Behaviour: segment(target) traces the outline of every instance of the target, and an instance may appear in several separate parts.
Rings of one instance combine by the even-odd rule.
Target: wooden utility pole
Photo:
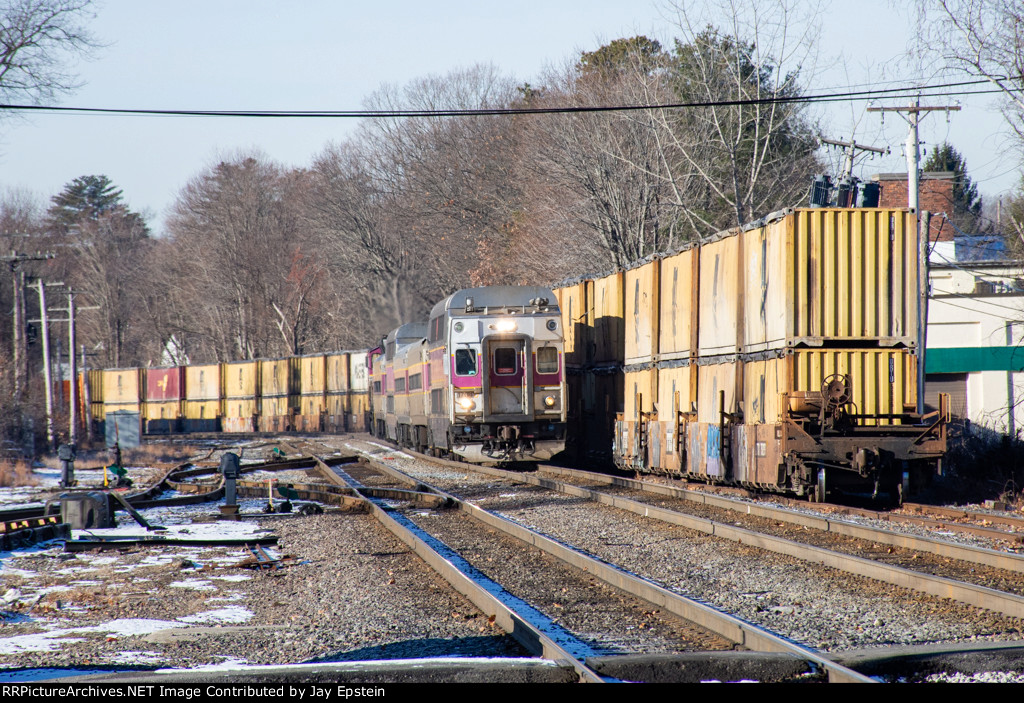
[[[941,111],[949,112],[961,110],[959,106],[921,106],[919,97],[913,105],[905,107],[867,107],[868,112],[896,112],[907,121],[910,128],[906,144],[906,155],[908,166],[908,208],[914,212],[918,219],[918,284],[919,288],[917,349],[918,357],[917,390],[917,414],[924,414],[926,340],[929,275],[928,269],[929,263],[928,249],[929,245],[929,216],[919,211],[920,144],[919,139],[919,125],[922,113]]]

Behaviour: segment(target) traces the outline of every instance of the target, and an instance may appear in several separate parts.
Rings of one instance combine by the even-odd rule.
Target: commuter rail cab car
[[[434,306],[425,330],[421,324],[405,324],[386,336],[382,347],[371,352],[373,431],[378,435],[414,449],[458,456],[475,464],[547,460],[564,449],[566,419],[562,324],[556,298],[549,288],[523,286],[499,286],[460,290]]]

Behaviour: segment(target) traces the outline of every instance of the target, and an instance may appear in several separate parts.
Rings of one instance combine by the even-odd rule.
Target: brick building
[[[953,171],[923,173],[919,180],[919,209],[934,214],[944,212],[953,215],[953,183],[955,176]],[[885,173],[873,175],[872,180],[880,184],[879,208],[906,208],[908,204],[908,177],[905,173]],[[930,229],[930,241],[953,241],[955,230],[944,222],[943,218],[933,218]]]

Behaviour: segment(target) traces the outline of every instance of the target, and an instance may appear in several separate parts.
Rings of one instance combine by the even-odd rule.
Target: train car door
[[[486,391],[487,413],[492,416],[524,416],[530,413],[531,395],[528,391],[529,385],[530,368],[527,362],[527,339],[497,339],[488,341],[486,346],[487,370],[485,378],[487,385]]]

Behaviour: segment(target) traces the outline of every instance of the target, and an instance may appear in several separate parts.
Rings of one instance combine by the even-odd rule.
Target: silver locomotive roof
[[[429,317],[433,318],[447,311],[464,312],[470,303],[474,311],[486,309],[495,311],[511,308],[533,309],[540,308],[549,312],[558,312],[557,299],[550,288],[539,286],[490,286],[459,290],[435,305]]]

